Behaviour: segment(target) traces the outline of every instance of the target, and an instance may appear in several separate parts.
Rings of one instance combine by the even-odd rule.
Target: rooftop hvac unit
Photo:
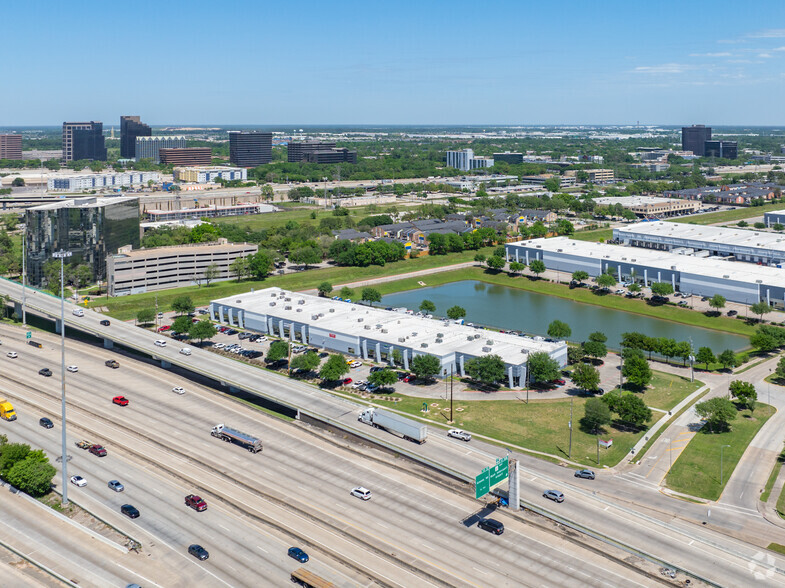
[[[377,329],[381,329],[383,325],[381,324],[376,324],[376,326],[375,326]]]
[[[332,313],[336,312],[335,311],[335,309],[333,308],[329,308],[329,312]]]
[[[434,341],[437,343],[443,343],[443,339],[442,338],[438,338]]]
[[[493,345],[493,340],[486,340],[486,345]]]
[[[484,352],[490,352],[491,350],[491,348],[489,347],[483,347],[482,350]]]
[[[370,330],[371,328],[371,326],[369,325],[365,325],[364,328],[366,330]]]
[[[417,336],[418,333],[416,332],[412,332],[411,335],[412,336],[414,337]]]
[[[316,316],[320,317],[320,318],[325,316],[324,313],[320,313]]]
[[[287,305],[283,308],[286,310],[287,310],[287,311],[292,309],[291,305]]]
[[[559,248],[558,250],[557,248],[557,252],[561,253],[562,251],[563,253],[563,249]]]
[[[272,307],[276,306],[277,303],[273,301],[274,302],[270,302],[269,305]]]
[[[428,343],[421,343],[421,348],[427,348],[429,346]]]
[[[399,337],[398,340],[398,342],[405,342],[406,340],[406,338],[404,337]]]
[[[437,337],[439,338],[443,338],[444,336],[444,334],[442,333],[437,333]]]
[[[671,270],[677,270],[677,266],[671,266]]]
[[[357,322],[360,323],[364,321],[364,319],[365,318],[361,317],[357,319]]]
[[[299,304],[297,305],[301,305],[305,304],[305,300],[303,299],[299,299],[297,303]]]
[[[297,307],[296,312],[302,312],[303,309],[299,308],[298,309]]]
[[[387,329],[381,329],[381,332],[383,333],[387,333],[390,331]]]
[[[235,303],[239,304],[243,301],[239,299],[235,301],[237,302]]]
[[[475,334],[474,337],[475,340],[479,339],[480,337],[481,339],[481,335],[479,334]]]
[[[731,277],[728,275],[723,275],[723,279],[728,279]]]
[[[467,341],[472,341],[474,340],[474,336],[473,335],[469,335],[468,337],[467,335]]]
[[[273,292],[272,294],[271,292],[271,297],[274,298],[278,295],[277,294]]]
[[[319,316],[318,314],[314,314],[316,315],[311,315],[311,320],[318,320]]]
[[[289,302],[291,301],[291,297],[285,297],[285,301]]]

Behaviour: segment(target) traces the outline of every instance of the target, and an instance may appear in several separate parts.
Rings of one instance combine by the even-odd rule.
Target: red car
[[[407,383],[415,379],[415,377],[413,374],[409,374],[402,379],[403,382],[407,382]]]
[[[100,445],[96,444],[94,445],[93,445],[89,448],[89,452],[99,457],[103,457],[107,455],[107,450]]]
[[[129,404],[129,400],[123,396],[115,396],[117,397],[113,397],[112,402],[115,404],[122,406],[126,406]]]
[[[185,505],[199,512],[201,512],[207,509],[207,504],[203,499],[198,496],[192,494],[185,497]]]
[[[551,381],[551,383],[558,386],[562,386],[566,384],[566,382],[565,380],[561,378],[558,378]]]
[[[352,379],[347,377],[341,381],[341,385],[345,385],[344,386],[351,384],[353,380]]]
[[[163,332],[168,331],[172,328],[171,327],[170,325],[165,325],[158,328],[158,332]]]

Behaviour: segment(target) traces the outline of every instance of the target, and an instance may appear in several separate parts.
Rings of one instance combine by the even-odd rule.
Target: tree
[[[289,259],[292,263],[303,266],[307,269],[309,265],[317,264],[322,261],[321,251],[317,248],[312,246],[307,246],[296,249],[289,255]]]
[[[192,325],[194,324],[189,316],[185,315],[181,315],[176,317],[172,324],[172,331],[177,333],[184,334],[189,334]]]
[[[722,364],[724,368],[732,367],[736,367],[736,355],[734,351],[729,349],[726,349],[717,356],[717,360]]]
[[[628,287],[628,291],[634,293],[640,292],[641,288],[640,284],[634,283],[629,286]]]
[[[775,223],[772,228],[776,231],[780,232],[784,230],[785,230],[785,225],[784,225],[780,223]]]
[[[673,292],[673,287],[670,283],[666,282],[656,282],[651,285],[651,290],[654,295],[665,297],[671,295]]]
[[[778,342],[776,338],[759,328],[754,334],[750,336],[750,344],[755,348],[762,352],[767,352],[772,351],[778,347]]]
[[[651,380],[653,375],[650,367],[646,359],[640,356],[632,356],[625,359],[622,370],[622,374],[629,384],[631,384],[641,389],[645,388]]]
[[[148,307],[149,308],[144,308],[137,312],[136,319],[139,324],[149,324],[155,321],[156,314],[154,308]]]
[[[572,380],[575,385],[583,390],[594,391],[598,388],[600,381],[600,376],[598,370],[591,365],[586,363],[578,363],[575,367],[572,373]]]
[[[577,281],[575,282],[582,283],[589,278],[589,276],[588,272],[582,270],[578,270],[572,273],[572,280]]]
[[[757,400],[757,393],[753,384],[749,382],[735,380],[731,382],[729,387],[731,395],[739,400],[741,405],[746,407],[752,411]]]
[[[288,357],[289,353],[289,345],[287,342],[278,340],[271,343],[270,347],[267,354],[267,362],[274,362]]]
[[[386,388],[395,384],[398,380],[397,374],[390,369],[383,369],[370,374],[368,378],[369,382],[378,386],[381,388]]]
[[[568,363],[572,365],[582,361],[585,354],[583,348],[582,344],[577,345],[568,345]]]
[[[22,177],[17,177],[12,180],[11,185],[13,187],[21,187],[25,186],[25,181]]]
[[[565,219],[558,219],[556,226],[556,230],[560,235],[567,236],[574,234],[574,228],[573,224],[569,221]]]
[[[529,355],[527,363],[529,378],[530,382],[545,382],[553,380],[559,377],[560,373],[560,368],[559,363],[546,352],[534,352]]]
[[[731,401],[723,397],[715,397],[695,405],[695,412],[700,418],[705,420],[708,427],[711,433],[723,431],[729,429],[729,423],[737,416],[737,410]]]
[[[466,309],[456,305],[451,307],[447,311],[447,317],[453,320],[457,320],[462,318],[466,316]]]
[[[588,336],[588,340],[594,342],[598,342],[603,343],[607,342],[607,336],[601,332],[597,331],[592,333]]]
[[[599,276],[595,280],[597,284],[604,289],[607,289],[613,286],[617,283],[616,277],[609,273],[604,273]]]
[[[272,255],[266,251],[257,251],[257,253],[251,255],[246,258],[248,261],[248,273],[257,279],[264,279],[271,271],[274,265],[274,261]]]
[[[200,344],[206,339],[210,339],[216,335],[217,329],[210,320],[205,318],[194,323],[192,323],[188,330],[189,338],[199,340]]]
[[[78,288],[82,288],[91,282],[93,277],[91,268],[86,264],[78,264],[71,273],[71,278],[74,284]]]
[[[171,305],[171,309],[181,315],[190,313],[194,311],[195,307],[190,297],[185,295],[182,295],[177,297],[172,301]]]
[[[500,256],[495,255],[488,258],[486,263],[490,269],[501,270],[506,265],[506,261]]]
[[[481,264],[485,262],[486,261],[486,257],[485,255],[481,253],[477,253],[474,257],[474,261]]]
[[[426,313],[432,313],[436,311],[436,307],[434,303],[430,300],[424,299],[419,306],[419,310]]]
[[[581,420],[581,424],[585,429],[594,433],[598,432],[599,428],[611,422],[611,412],[607,404],[601,398],[589,398],[584,405],[584,416]]]
[[[341,379],[345,374],[349,372],[349,367],[344,357],[338,354],[332,354],[322,366],[319,372],[319,377],[324,381],[336,381]]]
[[[354,290],[348,286],[344,286],[340,291],[340,297],[344,299],[344,300],[349,299],[354,295]]]
[[[469,377],[478,382],[488,385],[495,384],[504,380],[505,374],[505,365],[503,360],[497,355],[487,355],[470,359],[465,365],[465,370]]]
[[[329,296],[329,294],[333,292],[333,287],[331,283],[325,281],[320,284],[317,289],[320,296],[325,297]]]
[[[381,293],[377,290],[373,288],[363,288],[361,294],[361,300],[368,303],[372,306],[374,302],[381,302],[382,298]]]
[[[51,490],[52,484],[52,480],[58,471],[50,464],[48,459],[44,455],[44,460],[28,457],[15,463],[10,469],[4,477],[8,483],[33,496],[42,496]]]
[[[763,315],[771,312],[775,309],[765,301],[760,301],[755,303],[750,306],[750,311],[760,316],[760,320],[763,321]]]
[[[640,427],[646,424],[652,417],[652,412],[646,405],[642,398],[634,394],[628,393],[621,396],[615,410],[621,421]]]
[[[711,349],[707,347],[700,347],[695,357],[697,362],[705,364],[707,371],[709,368],[709,364],[715,362],[716,358],[713,353]]]
[[[584,353],[590,357],[598,359],[607,356],[607,348],[604,342],[598,341],[593,341],[589,340],[583,344]]]
[[[525,270],[526,266],[524,263],[514,261],[509,263],[509,270],[513,273],[519,274]]]
[[[213,281],[220,276],[220,269],[216,263],[212,263],[205,268],[203,275],[207,286],[209,286],[211,281]]]
[[[571,336],[571,329],[568,324],[562,321],[558,320],[554,320],[548,325],[547,333],[550,337],[558,339],[565,339]]]
[[[420,379],[427,380],[431,379],[441,371],[441,362],[437,357],[430,355],[417,355],[412,360],[410,365],[413,373]]]
[[[321,361],[317,352],[313,351],[308,351],[304,353],[296,356],[290,361],[290,368],[296,370],[300,370],[304,372],[310,372],[316,369],[320,365]]]
[[[530,262],[529,267],[530,271],[537,277],[546,271],[546,267],[544,262],[541,260],[535,259]]]
[[[560,181],[558,177],[553,177],[548,179],[544,183],[544,187],[547,191],[552,192],[558,192],[560,185]]]
[[[249,275],[250,271],[249,261],[248,257],[238,257],[231,263],[229,269],[231,273],[235,275],[238,282],[242,280]]]
[[[726,303],[726,299],[723,295],[715,294],[708,302],[710,307],[716,309],[719,315],[720,309],[724,308]]]

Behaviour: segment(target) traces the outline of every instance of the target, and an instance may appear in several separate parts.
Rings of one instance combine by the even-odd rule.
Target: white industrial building
[[[751,304],[763,300],[774,306],[781,308],[785,307],[785,270],[776,267],[747,264],[715,258],[691,255],[686,252],[678,253],[575,240],[564,237],[546,239],[537,239],[507,244],[506,249],[508,261],[519,261],[528,264],[535,259],[542,260],[548,269],[570,274],[581,269],[591,276],[597,276],[603,273],[613,273],[619,282],[626,280],[640,282],[644,287],[656,282],[668,282],[675,290],[701,296],[723,295],[729,301]]]
[[[764,222],[767,227],[771,228],[776,224],[780,224],[785,225],[785,210],[778,210],[764,213]]]
[[[251,330],[383,363],[393,364],[394,351],[400,351],[404,369],[408,370],[413,357],[426,354],[439,358],[442,368],[440,376],[448,376],[451,371],[464,377],[466,361],[479,356],[496,354],[505,362],[509,388],[525,385],[528,356],[533,352],[545,351],[563,367],[567,361],[567,345],[563,342],[549,342],[539,337],[524,337],[465,326],[446,319],[432,319],[408,314],[404,311],[393,311],[287,291],[273,287],[259,291],[240,294],[212,301],[210,305],[210,315],[213,320]]]
[[[148,172],[128,171],[130,172],[80,175],[50,178],[47,184],[49,190],[62,190],[67,191],[86,190],[128,187],[136,185],[146,185],[150,181],[160,184],[161,178],[159,172]]]
[[[770,232],[664,222],[644,222],[613,229],[614,240],[638,248],[647,248],[663,251],[686,250],[703,255],[714,256],[767,265],[782,265],[785,261],[785,235]]]

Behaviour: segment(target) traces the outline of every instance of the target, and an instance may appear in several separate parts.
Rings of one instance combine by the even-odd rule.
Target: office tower
[[[148,137],[152,135],[152,131],[150,126],[140,122],[140,116],[121,116],[120,129],[121,127],[121,144],[120,157],[124,159],[131,159],[135,157],[136,141],[137,137]]]
[[[259,165],[268,164],[272,162],[272,133],[266,132],[249,132],[229,131],[230,155],[230,163],[243,167],[255,167]]]
[[[682,150],[687,151],[692,151],[694,155],[701,156],[705,156],[705,142],[711,140],[711,127],[707,127],[703,125],[693,125],[689,127],[682,127]]]
[[[156,163],[160,163],[160,149],[165,148],[169,149],[173,148],[178,149],[186,148],[187,141],[185,136],[145,136],[136,138],[135,143],[134,157],[138,162],[142,159],[151,159]]]
[[[91,122],[64,122],[62,129],[62,158],[64,162],[83,160],[95,160],[106,161],[107,155],[103,133],[103,126],[101,122],[89,121]]]
[[[330,163],[357,163],[357,152],[344,148],[331,148],[333,149],[310,151],[305,153],[301,161],[307,163],[329,164]]]
[[[0,134],[0,159],[18,160],[22,160],[22,136],[18,134]]]
[[[159,149],[160,162],[165,165],[188,166],[196,166],[209,165],[211,162],[211,149],[208,147],[192,147],[190,148],[163,148]]]
[[[731,141],[711,140],[705,142],[704,156],[709,157],[715,157],[729,159],[736,159],[738,155],[738,145],[736,141]]]
[[[521,153],[504,152],[502,153],[494,153],[492,158],[496,161],[503,162],[514,165],[522,163],[524,155]]]
[[[310,141],[306,142],[289,142],[288,147],[288,162],[292,163],[301,162],[305,158],[305,154],[317,151],[325,151],[335,148],[336,144],[335,142],[327,142]]]

